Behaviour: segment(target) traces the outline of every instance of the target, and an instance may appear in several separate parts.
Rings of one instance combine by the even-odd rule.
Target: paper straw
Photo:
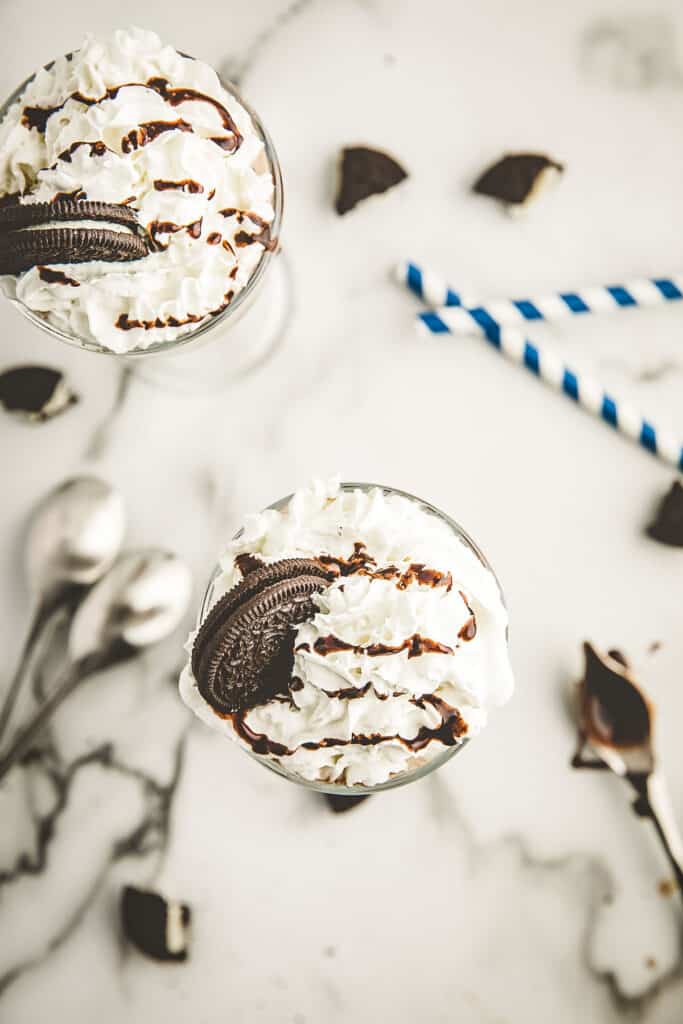
[[[683,471],[683,445],[667,433],[661,431],[627,404],[605,391],[599,383],[587,375],[581,375],[564,364],[558,355],[524,337],[521,332],[513,328],[502,328],[489,314],[487,325],[478,324],[482,334],[497,350],[567,396],[646,449],[666,462]],[[433,334],[453,333],[447,322],[442,318],[440,312],[419,313],[418,322],[427,331]]]
[[[430,270],[419,266],[411,262],[402,262],[395,267],[393,275],[398,282],[405,286],[428,305],[436,307],[440,306],[459,307],[464,303],[462,296],[449,287],[441,277]]]
[[[401,263],[395,270],[395,277],[429,305],[441,308],[442,316],[454,332],[472,332],[472,320],[486,320],[487,312],[500,326],[517,326],[525,321],[560,320],[591,312],[609,312],[620,309],[638,307],[647,308],[683,299],[683,273],[661,278],[635,279],[621,285],[593,286],[577,291],[553,293],[527,299],[499,300],[489,302],[484,306],[464,302],[463,297],[451,289],[444,279],[430,270],[412,263]]]

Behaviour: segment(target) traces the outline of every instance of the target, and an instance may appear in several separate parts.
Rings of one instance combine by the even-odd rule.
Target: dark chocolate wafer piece
[[[286,559],[255,569],[217,603],[206,618],[195,639],[192,654],[192,669],[202,696],[218,713],[227,714],[248,709],[287,689],[293,664],[293,636],[295,626],[313,617],[316,611],[313,595],[323,589],[333,578],[327,569],[311,559]]]
[[[51,202],[29,203],[16,203],[0,208],[0,232],[17,230],[38,225],[48,226],[55,223],[85,220],[117,224],[128,227],[135,231],[139,224],[134,210],[127,206],[96,201],[78,200],[66,198]]]
[[[28,229],[0,233],[0,274],[19,274],[37,265],[74,264],[95,261],[114,262],[140,259],[148,254],[147,246],[141,237],[131,232],[110,230],[105,227],[99,228],[48,227],[29,230]]]
[[[661,502],[655,520],[647,527],[647,532],[650,537],[666,545],[677,547],[683,547],[683,486],[679,480],[675,480]]]
[[[77,396],[65,382],[61,371],[45,366],[28,364],[10,368],[0,373],[0,403],[6,410],[32,422],[42,422],[59,414],[78,401]]]
[[[347,147],[342,151],[339,187],[335,205],[336,210],[339,215],[347,213],[361,201],[373,195],[381,194],[407,178],[407,172],[394,158],[383,152],[367,147]]]
[[[189,931],[191,919],[191,908],[183,902],[166,899],[159,893],[126,885],[122,890],[120,898],[120,912],[122,929],[126,939],[145,955],[156,960],[181,962],[187,960],[189,948]]]
[[[507,155],[488,168],[477,180],[472,187],[474,192],[491,197],[511,206],[521,206],[530,200],[534,194],[540,191],[549,171],[560,174],[564,169],[563,165],[542,154],[525,153]]]

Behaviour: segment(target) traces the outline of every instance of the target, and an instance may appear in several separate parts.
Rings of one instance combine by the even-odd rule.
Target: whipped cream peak
[[[124,263],[61,264],[80,285],[78,292],[41,281],[35,267],[17,278],[4,276],[4,291],[64,332],[119,353],[171,340],[226,308],[249,281],[265,252],[274,248],[275,184],[262,137],[247,109],[224,87],[214,69],[161,43],[157,34],[132,27],[104,37],[89,36],[75,53],[38,72],[6,114],[0,128],[0,195],[25,203],[46,202],[65,196],[130,206],[150,242],[148,257]]]
[[[330,571],[331,583],[313,597],[316,613],[294,629],[293,668],[282,694],[233,716],[220,714],[202,698],[189,665],[179,681],[182,698],[206,723],[307,781],[372,786],[423,765],[484,727],[490,707],[502,704],[511,696],[513,685],[507,649],[507,615],[495,576],[451,523],[417,500],[383,488],[343,485],[336,478],[299,489],[285,505],[248,516],[241,534],[229,544],[211,594],[214,603],[241,581],[253,564],[295,557],[315,558]]]

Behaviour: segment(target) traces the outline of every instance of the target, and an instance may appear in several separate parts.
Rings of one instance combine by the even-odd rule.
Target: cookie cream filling
[[[71,58],[62,57],[37,73],[0,124],[0,196],[23,203],[50,202],[63,197],[127,205],[154,245],[147,257],[129,262],[60,264],[60,270],[80,282],[80,289],[67,289],[42,280],[36,268],[0,279],[7,294],[45,317],[55,328],[120,353],[172,340],[228,306],[249,281],[267,249],[273,248],[274,182],[262,139],[247,111],[222,85],[215,71],[201,61],[182,56],[153,33],[131,27],[102,38],[89,36]]]
[[[248,710],[228,715],[219,713],[201,695],[189,663],[180,679],[180,695],[204,722],[305,780],[371,787],[423,765],[449,747],[477,734],[486,723],[488,710],[510,698],[513,684],[507,649],[507,614],[494,576],[446,521],[415,499],[380,489],[349,488],[333,480],[315,483],[297,492],[281,510],[270,509],[247,518],[242,534],[228,545],[212,595],[214,603],[241,581],[245,553],[267,563],[286,558],[314,558],[337,573],[332,583],[314,597],[317,613],[295,629],[293,670],[281,694]]]

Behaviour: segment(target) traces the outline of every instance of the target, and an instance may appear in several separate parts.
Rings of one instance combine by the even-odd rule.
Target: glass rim
[[[265,755],[259,755],[245,745],[238,743],[239,749],[282,778],[306,788],[323,794],[354,797],[368,795],[397,788],[419,780],[439,768],[467,746],[471,739],[465,737],[432,757],[420,766],[403,772],[376,785],[329,783],[306,779]],[[350,491],[358,489],[368,492],[377,489],[387,494],[395,494],[416,503],[447,524],[460,540],[471,550],[482,566],[490,572],[496,584],[503,606],[507,608],[501,584],[492,566],[477,544],[462,526],[454,519],[429,502],[409,492],[386,485],[360,481],[341,481],[339,490]],[[223,571],[219,561],[210,577],[200,606],[197,628],[201,625],[213,604],[213,588]],[[263,512],[271,510],[279,511],[287,505],[295,494],[291,493],[263,508]],[[231,538],[236,541],[244,532],[243,526]]]
[[[48,334],[71,346],[97,354],[122,359],[126,359],[168,353],[191,343],[227,321],[252,297],[264,278],[268,267],[279,252],[279,245],[276,251],[265,249],[247,283],[228,306],[214,316],[208,314],[196,325],[170,341],[157,341],[144,348],[139,347],[123,352],[116,352],[94,341],[71,334],[53,325],[39,313],[31,309],[15,298],[10,300],[26,319]],[[263,143],[265,155],[273,178],[273,196],[274,216],[271,226],[273,237],[279,240],[280,236],[284,205],[284,191],[281,165],[271,136],[255,110],[243,98],[236,86],[216,72],[221,87],[245,109]],[[0,106],[0,126],[10,109],[21,97],[38,72],[38,70],[25,79]],[[180,56],[192,60],[197,59],[177,50]],[[42,68],[48,70],[54,65],[54,59]],[[68,59],[77,51],[63,55]]]

